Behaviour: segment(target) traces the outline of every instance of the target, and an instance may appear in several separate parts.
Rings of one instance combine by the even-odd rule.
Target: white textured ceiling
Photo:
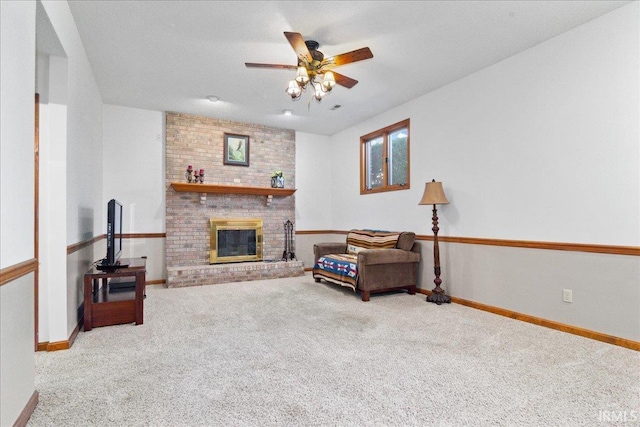
[[[331,135],[488,66],[629,3],[625,1],[348,1],[332,2],[264,1],[83,1],[68,1],[105,103],[152,110],[181,112],[290,129],[322,135]],[[363,47],[370,47],[374,58],[338,67],[335,71],[360,81],[352,88],[337,87],[320,103],[310,102],[310,93],[305,93],[300,101],[292,102],[284,90],[294,71],[246,68],[244,62],[285,64],[296,65],[296,55],[284,35],[285,31],[300,32],[304,38],[318,41],[325,56],[332,56]],[[205,98],[216,94],[221,100],[213,104]],[[282,116],[284,109],[293,109],[293,116]],[[332,110],[337,103],[341,108]]]

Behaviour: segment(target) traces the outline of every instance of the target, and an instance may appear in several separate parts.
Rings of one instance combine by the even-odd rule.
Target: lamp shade
[[[335,79],[333,72],[329,71],[328,71],[324,73],[324,78],[322,84],[322,88],[327,92],[331,91],[331,90],[335,85],[336,84]]]
[[[309,81],[310,79],[307,70],[304,66],[299,66],[297,72],[297,74],[295,80],[301,87],[306,85]]]
[[[324,92],[321,85],[315,85],[314,83],[314,97],[316,100],[317,101],[321,101],[322,97],[327,93],[325,92]]]
[[[290,80],[292,81],[289,81],[288,85],[285,91],[294,99],[300,97],[302,91],[300,87],[298,85],[295,80]]]
[[[441,182],[436,182],[434,179],[432,182],[428,182],[425,184],[425,188],[421,201],[420,199],[419,205],[435,205],[448,204],[449,202],[446,197]]]

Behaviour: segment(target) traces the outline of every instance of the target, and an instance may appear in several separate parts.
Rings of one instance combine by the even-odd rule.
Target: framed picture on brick
[[[223,164],[228,165],[249,166],[250,156],[249,136],[224,133],[224,143]]]

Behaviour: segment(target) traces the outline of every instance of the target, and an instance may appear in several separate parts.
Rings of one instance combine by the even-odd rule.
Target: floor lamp
[[[433,302],[438,305],[451,302],[451,298],[445,294],[444,290],[439,285],[443,282],[440,278],[440,264],[439,257],[438,234],[439,229],[436,205],[448,204],[449,202],[444,193],[441,182],[437,182],[434,180],[425,184],[425,190],[419,205],[433,205],[433,213],[432,220],[433,226],[432,230],[434,234],[434,268],[435,278],[434,282],[436,286],[432,291],[431,295],[427,296],[426,301]]]

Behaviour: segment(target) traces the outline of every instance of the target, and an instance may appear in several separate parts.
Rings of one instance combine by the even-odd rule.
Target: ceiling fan
[[[310,85],[313,89],[313,96],[318,102],[337,84],[347,88],[353,88],[359,81],[333,71],[335,67],[371,58],[373,57],[371,50],[367,47],[326,58],[322,52],[318,50],[319,43],[313,40],[305,41],[300,33],[290,32],[283,32],[298,57],[297,65],[266,64],[256,63],[244,63],[247,68],[270,68],[292,70],[297,70],[296,77],[290,81],[285,91],[295,100],[299,99],[302,93]],[[316,81],[316,77],[322,75],[322,81]]]

